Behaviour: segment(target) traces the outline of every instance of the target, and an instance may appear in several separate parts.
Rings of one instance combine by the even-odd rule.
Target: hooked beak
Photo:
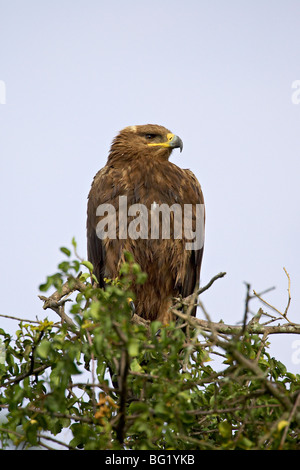
[[[180,152],[182,152],[183,147],[183,143],[180,137],[176,135],[172,134],[168,134],[168,139],[169,147],[174,148],[180,148]]]
[[[167,136],[167,141],[165,142],[163,142],[149,143],[148,146],[156,146],[168,148],[174,149],[172,148],[180,148],[180,152],[182,151],[183,147],[183,143],[180,137],[171,133],[168,133]]]

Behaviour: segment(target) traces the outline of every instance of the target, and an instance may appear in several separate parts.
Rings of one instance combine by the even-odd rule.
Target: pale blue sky
[[[300,106],[292,103],[292,82],[300,78],[300,2],[296,0],[209,1],[129,0],[59,0],[0,0],[0,79],[6,83],[6,104],[0,104],[0,181],[2,229],[0,237],[1,259],[1,313],[29,318],[43,317],[37,286],[53,273],[62,257],[58,250],[61,245],[69,246],[73,235],[77,239],[79,253],[86,256],[86,199],[94,173],[105,164],[111,141],[118,131],[128,125],[150,123],[162,124],[180,136],[185,144],[183,152],[174,151],[172,162],[194,172],[201,183],[205,197],[207,216],[206,238],[202,274],[202,285],[220,271],[227,271],[227,276],[201,297],[213,319],[233,323],[242,320],[246,280],[258,291],[274,285],[278,288],[265,297],[283,310],[287,300],[287,285],[283,265],[290,273],[292,284],[291,320],[300,321],[299,213],[300,137]],[[300,368],[291,361],[293,337],[280,336],[272,341],[275,351],[292,371]],[[2,319],[0,323],[12,331],[17,325]],[[50,311],[49,318],[56,319]]]

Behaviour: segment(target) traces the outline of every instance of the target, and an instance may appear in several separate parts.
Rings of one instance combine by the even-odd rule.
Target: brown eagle
[[[118,276],[120,265],[124,260],[124,251],[131,252],[135,261],[147,275],[147,281],[142,285],[135,285],[135,312],[147,320],[158,320],[167,324],[171,319],[169,309],[172,304],[172,298],[180,296],[185,297],[193,293],[198,286],[203,252],[204,230],[204,202],[201,187],[195,175],[189,169],[182,169],[168,160],[174,148],[183,148],[182,140],[163,126],[149,124],[126,127],[113,140],[106,165],[95,175],[88,198],[87,219],[87,242],[88,258],[94,266],[94,272],[101,287],[105,285],[104,278],[114,278]],[[201,238],[195,243],[196,235]]]

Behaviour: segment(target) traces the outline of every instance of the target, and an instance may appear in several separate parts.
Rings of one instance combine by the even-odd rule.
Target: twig
[[[240,336],[244,334],[246,329],[249,310],[249,303],[254,297],[255,299],[255,295],[250,295],[250,290],[251,286],[248,282],[244,282],[246,286],[246,295],[245,302],[244,315],[242,325],[242,329],[240,333]],[[260,308],[258,312],[250,321],[249,324],[256,323],[258,323],[261,316],[264,313]],[[271,287],[259,293],[260,297],[263,294],[275,289],[275,287]]]
[[[279,445],[279,449],[282,449],[287,436],[288,430],[290,426],[292,420],[297,410],[297,409],[300,405],[300,395],[299,391],[294,404],[294,405],[288,418],[288,422],[286,426],[282,435],[281,440]]]
[[[214,276],[208,283],[208,284],[201,288],[200,288],[192,294],[182,299],[174,299],[178,301],[177,302],[172,308],[178,308],[183,304],[188,306],[189,307],[194,304],[195,306],[198,296],[200,295],[211,287],[212,285],[217,279],[222,278],[226,275],[226,272],[220,272],[220,273]]]
[[[210,280],[208,284],[198,290],[197,295],[200,295],[212,286],[213,283],[218,279],[223,278],[226,274],[226,272],[220,272],[220,273],[216,275]],[[189,297],[185,298],[188,299],[188,298]]]
[[[37,321],[31,320],[17,317],[8,315],[0,314],[0,317],[6,318],[19,321],[24,322],[38,324],[41,322]]]
[[[92,368],[91,366],[92,384],[93,386],[96,382],[95,377],[95,359],[93,351],[91,354]],[[95,391],[93,387],[92,389],[92,402],[93,406],[94,414],[96,413],[96,400]],[[88,342],[91,348],[92,348],[93,344],[91,335],[90,335],[89,331],[86,331]]]
[[[84,391],[85,392],[86,390],[84,389],[93,388],[99,388],[105,392],[107,393],[110,392],[116,392],[120,391],[116,388],[115,387],[111,387],[105,383],[89,383],[81,382],[77,382],[68,385],[68,389],[77,388],[78,388]]]
[[[257,378],[261,380],[261,381],[269,392],[277,399],[286,410],[291,410],[291,402],[288,396],[280,392],[279,388],[275,384],[273,385],[267,378],[256,362],[248,359],[236,349],[232,347],[231,343],[220,342],[220,344],[225,350],[229,350],[232,355],[240,364],[244,366],[254,374]]]
[[[62,321],[63,322],[67,323],[70,327],[77,329],[76,325],[70,317],[65,313],[64,306],[65,303],[71,299],[63,299],[59,301],[54,300],[50,297],[48,298],[43,296],[39,296],[39,298],[45,302],[43,308],[43,309],[47,309],[49,308],[56,312],[60,317]]]
[[[116,322],[113,322],[113,326],[123,344],[121,352],[121,356],[118,363],[118,387],[120,391],[120,403],[118,415],[118,421],[116,426],[116,430],[117,438],[120,444],[123,444],[125,436],[126,412],[127,397],[128,395],[127,379],[129,371],[129,364],[128,341],[125,334]]]
[[[174,314],[186,321],[189,321],[191,325],[195,327],[199,327],[205,331],[211,331],[212,326],[216,332],[229,335],[235,335],[241,332],[243,327],[238,325],[232,325],[221,323],[213,322],[193,317],[188,318],[183,312],[173,308],[172,311]],[[249,333],[264,334],[275,334],[279,333],[286,334],[300,334],[300,324],[296,324],[289,322],[289,324],[280,325],[272,326],[264,326],[258,323],[253,323],[249,322],[246,327],[246,328]]]
[[[127,384],[127,378],[129,370],[129,357],[127,348],[123,348],[121,352],[121,356],[119,364],[118,383],[120,391],[120,406],[118,416],[118,423],[116,429],[117,439],[121,445],[124,441],[125,435],[126,413],[127,397],[128,393]]]
[[[260,296],[262,295],[257,293],[253,290],[254,297],[255,296],[262,302],[270,308],[280,314],[280,316],[284,318],[291,324],[293,324],[287,317],[287,313],[290,305],[291,299],[290,287],[291,283],[290,281],[290,277],[286,269],[287,268],[283,268],[284,271],[287,276],[288,280],[288,300],[287,305],[285,309],[284,313],[283,313],[278,309],[269,303]]]
[[[249,302],[251,298],[250,293],[250,287],[251,287],[249,283],[245,283],[246,285],[246,291],[245,306],[244,313],[243,326],[242,331],[244,332],[246,327],[247,319],[249,308]]]
[[[32,375],[37,375],[42,372],[49,367],[51,367],[51,364],[44,364],[32,370],[30,370],[21,374],[13,379],[11,379],[2,384],[1,387],[5,387],[9,385],[14,383],[18,383],[22,380]]]
[[[283,268],[288,278],[288,302],[285,310],[283,316],[286,318],[287,313],[290,305],[291,299],[290,287],[291,285],[290,277],[286,269],[287,268]]]
[[[36,435],[39,439],[43,439],[48,440],[64,447],[65,447],[70,450],[80,450],[73,447],[71,446],[62,441],[56,439],[50,436],[37,433]],[[40,445],[43,445],[42,441],[41,443],[40,441]]]
[[[63,413],[52,411],[51,412],[51,416],[59,418],[63,418],[71,420],[85,423],[92,424],[94,423],[94,420],[91,418],[74,414]],[[29,406],[28,409],[31,412],[35,414],[39,414],[46,415],[49,413],[48,410],[44,410],[37,408],[33,406]]]
[[[147,320],[136,314],[133,314],[131,318],[131,322],[138,325],[141,325],[147,328],[150,328],[151,321]]]
[[[283,313],[271,304],[269,303],[265,300],[258,294],[253,290],[254,295],[263,303],[281,315],[281,317],[284,317],[288,322],[289,323],[293,325],[294,323],[289,320]]]
[[[235,406],[221,409],[215,408],[214,408],[210,410],[205,409],[187,410],[187,414],[199,416],[206,416],[218,414],[229,413],[233,413],[237,411],[241,411],[241,405],[237,405],[239,406],[233,407]],[[246,410],[269,408],[276,408],[280,407],[280,404],[275,403],[271,404],[270,403],[266,404],[261,404],[249,407],[245,407],[244,409]],[[249,399],[245,396],[245,400]]]

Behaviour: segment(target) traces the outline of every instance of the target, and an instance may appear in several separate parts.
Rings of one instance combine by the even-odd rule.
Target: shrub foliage
[[[95,287],[92,265],[76,256],[76,244],[74,240],[75,257],[67,247],[60,248],[65,258],[59,265],[57,273],[49,277],[39,289],[44,293],[49,290],[55,291],[48,297],[41,296],[45,308],[57,313],[57,322],[47,320],[20,321],[17,331],[12,336],[0,328],[0,404],[4,417],[0,425],[0,436],[3,446],[12,445],[17,448],[32,447],[82,449],[194,450],[219,449],[300,449],[300,375],[289,373],[284,365],[268,353],[268,337],[272,331],[269,318],[263,323],[263,312],[261,308],[255,317],[236,328],[219,323],[213,323],[207,315],[204,321],[198,321],[189,315],[190,302],[176,298],[174,310],[174,322],[168,325],[144,322],[134,314],[131,300],[134,296],[130,288],[133,279],[141,283],[145,281],[145,276],[129,254],[117,280],[107,280],[106,290]],[[294,328],[293,333],[299,333],[299,326],[288,322],[278,328]],[[216,371],[213,367],[215,356],[222,363]]]

